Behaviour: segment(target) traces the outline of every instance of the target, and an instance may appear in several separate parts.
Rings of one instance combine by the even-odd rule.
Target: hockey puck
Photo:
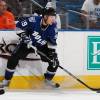
[[[0,95],[4,94],[5,92],[5,90],[4,89],[0,89]]]
[[[57,82],[55,85],[56,88],[59,88],[60,86]]]

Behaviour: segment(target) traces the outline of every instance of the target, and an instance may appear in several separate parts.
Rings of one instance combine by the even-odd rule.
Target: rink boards
[[[59,31],[57,42],[58,46],[57,47],[57,51],[60,63],[61,66],[65,68],[76,76],[77,76],[86,83],[92,87],[100,87],[100,51],[99,53],[100,47],[100,32],[98,31]],[[16,71],[9,87],[9,88],[14,89],[45,89],[45,85],[43,75],[44,71],[45,72],[48,65],[49,64],[40,61],[40,57],[35,55],[36,54],[29,54],[27,58],[25,60],[21,60],[18,65],[16,69]],[[7,61],[8,58],[18,42],[19,37],[15,34],[17,33],[13,31],[0,31],[0,77],[1,75],[0,79],[2,80],[4,75],[4,71],[6,67]],[[81,89],[85,88],[84,86],[75,81],[66,73],[59,68],[55,77],[54,80],[55,81],[59,82],[61,85],[62,89]]]

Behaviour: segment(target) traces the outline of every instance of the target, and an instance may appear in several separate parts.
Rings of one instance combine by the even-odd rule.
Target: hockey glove
[[[54,68],[59,66],[59,61],[57,56],[57,52],[56,54],[55,49],[49,49],[49,58],[54,61],[49,63],[51,63],[51,66],[52,64]]]

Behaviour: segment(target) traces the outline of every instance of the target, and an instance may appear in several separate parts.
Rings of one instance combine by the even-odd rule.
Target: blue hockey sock
[[[52,80],[55,74],[55,72],[52,72],[48,71],[44,74],[45,78],[45,79]]]
[[[7,80],[11,80],[11,78],[12,78],[15,71],[16,70],[6,69],[5,74],[5,79]]]

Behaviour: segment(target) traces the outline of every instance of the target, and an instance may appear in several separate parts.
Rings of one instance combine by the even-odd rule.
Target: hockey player
[[[19,60],[24,58],[30,53],[35,51],[30,47],[33,46],[38,50],[42,52],[52,60],[55,62],[51,62],[47,60],[44,56],[40,55],[42,61],[48,62],[48,65],[46,73],[44,74],[45,80],[46,83],[52,87],[58,88],[60,85],[58,83],[54,83],[52,80],[55,75],[56,72],[59,65],[59,60],[58,62],[57,54],[55,48],[57,45],[56,41],[57,37],[57,31],[55,19],[56,19],[56,13],[54,9],[53,8],[49,8],[47,9],[43,9],[43,13],[41,18],[40,16],[31,17],[24,19],[19,20],[19,21],[16,26],[23,31],[19,36],[21,36],[22,40],[21,41],[17,46],[13,52],[11,56],[8,60],[7,64],[7,68],[5,72],[5,79],[3,81],[2,85],[4,86],[8,86],[12,78]]]

